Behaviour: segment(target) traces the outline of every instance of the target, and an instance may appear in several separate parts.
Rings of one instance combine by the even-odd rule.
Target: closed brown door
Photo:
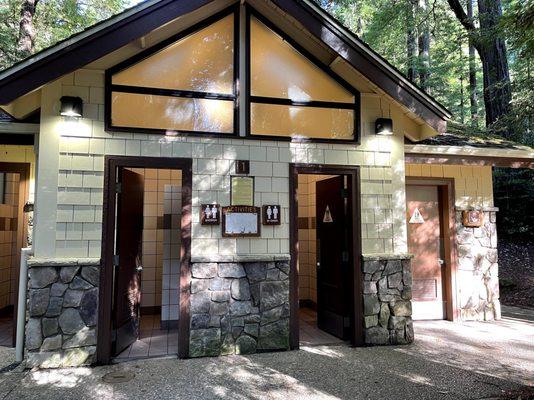
[[[115,268],[115,290],[113,316],[115,333],[113,347],[113,352],[116,356],[138,338],[139,330],[141,290],[141,273],[142,269],[141,258],[143,222],[143,209],[144,177],[127,169],[121,169],[118,175],[120,179],[120,188],[118,192],[117,229],[116,245],[118,257],[118,262]]]
[[[412,288],[413,300],[413,319],[445,319],[445,304],[443,294],[443,273],[445,267],[443,253],[443,236],[440,218],[442,214],[441,205],[439,199],[439,186],[408,185],[406,193],[407,199],[408,245],[408,251],[415,255],[412,262],[413,270],[413,284]]]
[[[344,180],[343,175],[316,182],[316,215],[318,260],[317,269],[317,293],[318,327],[323,330],[339,338],[347,339],[349,331],[349,314],[348,279],[349,257],[347,236],[349,220],[346,216],[346,206],[344,195]]]

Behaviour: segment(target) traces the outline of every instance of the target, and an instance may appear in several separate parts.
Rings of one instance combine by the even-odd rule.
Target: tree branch
[[[467,31],[471,33],[476,33],[476,27],[472,21],[467,15],[459,1],[460,0],[447,0],[449,5],[451,9],[455,14],[457,18]]]
[[[480,55],[480,34],[473,21],[466,13],[463,8],[459,0],[447,0],[448,3],[451,9],[454,13],[461,24],[466,30],[471,40],[472,45],[476,48]]]

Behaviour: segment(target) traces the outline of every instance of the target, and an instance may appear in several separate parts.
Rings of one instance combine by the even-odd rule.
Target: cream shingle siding
[[[474,207],[493,207],[493,193],[492,170],[491,166],[448,165],[413,164],[406,164],[406,177],[413,177],[454,178],[454,185],[456,202],[455,206],[459,208]]]
[[[381,137],[374,134],[374,122],[378,117],[395,115],[394,126],[403,131],[415,124],[386,101],[378,98],[362,96],[361,145],[339,144],[301,144],[284,142],[227,138],[169,137],[160,134],[109,133],[104,131],[104,103],[103,71],[80,70],[53,83],[47,92],[53,95],[42,100],[49,105],[42,108],[47,125],[41,127],[40,152],[58,152],[57,191],[57,204],[40,205],[42,211],[53,207],[56,214],[56,236],[55,257],[100,257],[102,217],[104,155],[180,157],[193,159],[193,222],[192,255],[218,254],[289,254],[289,162],[361,166],[362,247],[364,253],[405,252],[405,231],[403,225],[396,222],[404,220],[404,185],[403,136],[399,133],[392,137]],[[256,180],[255,204],[278,203],[282,206],[282,224],[278,227],[262,227],[262,238],[221,238],[221,227],[200,227],[199,222],[199,205],[204,202],[219,202],[222,206],[230,203],[229,183],[236,159],[250,159],[251,174]],[[84,100],[84,118],[76,121],[68,121],[58,116],[59,96],[80,95]],[[48,251],[37,246],[36,251]],[[47,243],[43,237],[41,243]]]

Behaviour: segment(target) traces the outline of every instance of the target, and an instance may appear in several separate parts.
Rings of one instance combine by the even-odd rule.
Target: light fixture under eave
[[[83,102],[80,97],[64,96],[60,100],[61,104],[60,113],[61,116],[72,117],[82,117],[83,113]]]
[[[392,119],[386,118],[378,118],[375,123],[375,133],[378,135],[393,135],[393,124]]]

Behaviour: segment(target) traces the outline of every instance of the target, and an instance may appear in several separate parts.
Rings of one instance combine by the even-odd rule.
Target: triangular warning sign
[[[330,210],[328,204],[327,206],[324,215],[323,219],[323,223],[332,223],[333,221]]]
[[[424,223],[424,219],[421,213],[418,208],[415,208],[415,209],[409,221],[410,224],[420,224]]]

